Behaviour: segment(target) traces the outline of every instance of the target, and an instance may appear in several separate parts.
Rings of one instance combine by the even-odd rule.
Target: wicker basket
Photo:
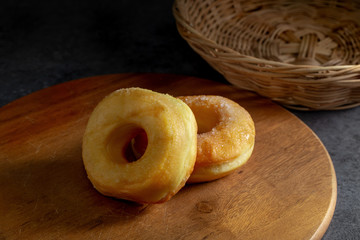
[[[256,92],[288,107],[302,110],[337,109],[351,108],[360,105],[360,1],[321,0],[301,1],[235,0],[175,0],[173,7],[173,13],[176,20],[179,33],[197,53],[201,55],[209,64],[223,75],[229,82],[238,87]]]

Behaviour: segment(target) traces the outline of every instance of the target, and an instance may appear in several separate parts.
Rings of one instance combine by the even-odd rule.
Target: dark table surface
[[[226,83],[225,79],[196,54],[178,34],[171,10],[172,2],[168,0],[154,1],[92,1],[88,0],[68,1],[40,1],[1,1],[0,8],[0,107],[18,98],[44,88],[74,79],[103,74],[133,72],[150,72],[189,75]],[[327,149],[333,161],[337,177],[338,194],[337,203],[333,219],[323,239],[360,239],[360,106],[349,110],[305,112],[290,110],[310,127],[319,137]]]

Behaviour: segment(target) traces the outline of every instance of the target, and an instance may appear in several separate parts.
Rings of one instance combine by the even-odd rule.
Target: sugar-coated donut
[[[198,125],[198,134],[197,157],[194,170],[188,181],[189,183],[211,181],[225,176],[242,166],[251,156],[254,147],[255,139],[255,128],[254,123],[249,113],[237,103],[224,97],[208,95],[203,95],[199,96],[186,96],[178,97],[190,107],[194,114]]]
[[[195,118],[190,108],[182,101],[169,95],[138,88],[118,89],[106,97],[94,109],[89,119],[84,135],[82,149],[83,162],[88,176],[94,187],[101,193],[107,196],[143,203],[160,203],[168,200],[183,187],[192,172],[196,158],[197,134],[197,126]],[[138,137],[146,138],[146,145],[142,156],[133,156],[131,149],[131,142]]]

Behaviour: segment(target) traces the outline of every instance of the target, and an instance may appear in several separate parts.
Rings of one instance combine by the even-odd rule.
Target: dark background
[[[196,76],[226,83],[225,79],[196,54],[178,34],[171,9],[172,0],[150,1],[143,0],[135,1],[44,1],[15,1],[0,1],[0,107],[16,99],[40,89],[71,80],[96,75],[130,72],[146,72],[169,73]],[[328,150],[334,164],[338,182],[338,198],[334,217],[323,239],[360,239],[360,233],[360,114],[360,107],[348,110],[334,111],[301,112],[290,110],[308,125],[320,138]]]

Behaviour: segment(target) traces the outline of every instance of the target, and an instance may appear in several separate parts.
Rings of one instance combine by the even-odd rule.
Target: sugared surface
[[[199,95],[195,96],[180,96],[179,98],[187,104],[193,112],[197,121],[198,129],[197,155],[194,170],[188,182],[202,182],[214,180],[225,176],[234,171],[247,162],[251,155],[254,147],[255,139],[255,128],[254,123],[250,115],[245,109],[235,102],[227,98],[221,96],[207,95]]]
[[[319,239],[325,231],[331,219],[334,210],[336,198],[336,181],[333,166],[328,154],[316,135],[297,118],[283,108],[250,92],[244,92],[223,84],[196,78],[171,75],[143,74],[120,74],[77,80],[43,90],[18,100],[0,109],[1,123],[0,130],[0,230],[2,239],[76,239],[83,238],[114,239],[118,238],[131,239],[154,239],[166,237],[173,239],[264,239],[268,238],[277,239]],[[253,155],[245,166],[227,177],[208,183],[187,186],[165,204],[143,206],[102,196],[91,185],[86,176],[81,157],[81,141],[89,115],[95,106],[104,96],[121,87],[143,87],[177,96],[184,95],[209,94],[222,95],[239,103],[250,113],[255,123],[257,134]]]

